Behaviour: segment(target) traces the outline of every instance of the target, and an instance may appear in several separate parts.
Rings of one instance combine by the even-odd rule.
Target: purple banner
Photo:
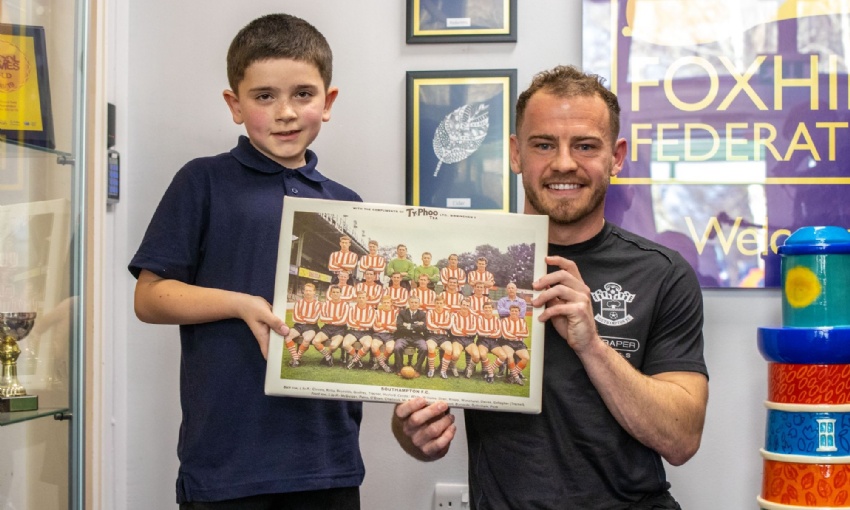
[[[771,287],[780,285],[777,249],[792,232],[801,226],[832,225],[850,228],[850,117],[848,78],[850,55],[850,2],[734,0],[583,0],[583,70],[602,75],[618,97],[622,108],[620,136],[628,140],[629,154],[623,171],[611,183],[605,213],[610,221],[680,251],[696,270],[704,287]]]

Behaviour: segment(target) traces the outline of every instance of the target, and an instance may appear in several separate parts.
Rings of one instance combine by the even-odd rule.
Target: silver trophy
[[[2,376],[0,376],[0,412],[27,411],[36,410],[38,406],[38,397],[34,395],[28,395],[25,388],[19,382],[17,376],[17,360],[21,352],[17,342],[23,340],[32,330],[36,316],[36,312],[0,312],[0,362],[2,362]]]

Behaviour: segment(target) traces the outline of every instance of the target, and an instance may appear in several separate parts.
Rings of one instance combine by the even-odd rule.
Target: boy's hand
[[[252,332],[258,343],[263,357],[267,360],[270,337],[270,330],[273,330],[285,337],[289,333],[289,329],[283,320],[272,313],[272,307],[265,299],[261,297],[244,294],[238,306],[239,316],[248,326]]]

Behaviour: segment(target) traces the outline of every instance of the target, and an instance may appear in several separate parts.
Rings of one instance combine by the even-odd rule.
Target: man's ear
[[[519,154],[519,141],[516,134],[511,134],[509,141],[509,145],[510,167],[512,172],[518,175],[521,174],[521,170]]]
[[[227,89],[223,91],[223,97],[228,106],[232,116],[234,123],[242,125],[243,121],[241,109],[241,105],[237,94],[231,90]]]
[[[619,174],[623,167],[627,153],[627,141],[623,138],[621,138],[616,141],[614,149],[612,170],[611,171],[611,176],[615,176]]]

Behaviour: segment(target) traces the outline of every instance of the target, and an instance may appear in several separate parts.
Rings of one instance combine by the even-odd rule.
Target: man
[[[443,292],[441,294],[444,298],[446,307],[447,307],[454,312],[459,311],[461,299],[465,296],[460,291],[458,280],[454,277],[449,277]]]
[[[349,370],[362,367],[361,358],[370,351],[372,340],[372,330],[375,320],[375,309],[368,303],[366,291],[358,291],[356,294],[356,301],[355,305],[351,307],[348,313],[347,324],[347,330],[342,342],[342,349],[350,356],[349,361],[345,367]],[[354,347],[356,342],[360,343],[361,347],[359,350]]]
[[[525,300],[517,296],[517,287],[514,282],[510,282],[505,288],[507,294],[498,300],[496,306],[500,317],[504,318],[510,316],[510,306],[518,306],[521,318],[526,316],[527,304]]]
[[[420,307],[427,312],[429,310],[433,309],[435,305],[436,293],[435,291],[429,288],[429,277],[425,274],[421,274],[418,279],[418,286],[414,288],[410,291],[410,297],[414,296],[418,298],[420,303]]]
[[[396,257],[388,263],[385,270],[385,274],[389,277],[397,273],[402,275],[402,285],[410,289],[413,270],[415,269],[415,263],[407,258],[407,247],[403,244],[399,244],[397,247],[397,252]]]
[[[441,369],[441,378],[447,379],[446,371],[452,358],[452,344],[449,335],[452,323],[452,318],[453,314],[449,309],[444,306],[444,298],[437,295],[434,308],[427,311],[426,320],[426,339],[428,368],[427,377],[432,378],[435,372],[435,365],[438,347],[442,350],[443,354]],[[420,359],[418,368],[421,373],[423,363]]]
[[[394,367],[396,374],[400,371],[403,363],[404,351],[408,346],[416,346],[419,360],[424,360],[427,355],[427,348],[424,337],[426,329],[426,312],[419,308],[419,300],[416,296],[411,296],[408,301],[408,307],[402,310],[398,313],[397,320],[396,339],[394,347]]]
[[[407,305],[409,294],[409,290],[401,285],[402,279],[402,275],[399,273],[394,273],[390,279],[390,285],[385,290],[384,294],[390,296],[393,305],[397,310],[401,310]]]
[[[350,305],[340,299],[340,287],[333,285],[328,288],[328,300],[324,302],[321,308],[319,318],[323,325],[313,339],[312,344],[323,357],[323,363],[327,366],[333,366],[332,354],[343,340],[347,327],[347,321]],[[330,345],[325,347],[325,342],[330,340]]]
[[[415,283],[420,281],[421,275],[426,275],[428,279],[428,287],[434,289],[436,283],[440,281],[440,270],[435,266],[431,266],[432,256],[431,252],[423,252],[422,257],[421,255],[422,264],[415,267],[411,278],[411,282]]]
[[[661,458],[680,466],[697,452],[701,440],[708,394],[707,372],[703,358],[702,297],[695,273],[679,254],[604,221],[604,201],[610,178],[621,171],[627,152],[626,141],[619,138],[619,107],[615,96],[602,85],[598,77],[584,74],[572,67],[560,67],[538,74],[516,104],[516,134],[510,137],[511,169],[521,176],[526,194],[525,213],[549,216],[549,273],[532,283],[538,293],[531,306],[545,307],[538,320],[545,323],[545,363],[542,414],[533,415],[468,410],[465,415],[469,455],[469,479],[472,508],[679,509],[670,493]],[[421,397],[396,406],[392,430],[406,452],[423,461],[444,457],[457,428],[445,402],[428,403]],[[621,297],[630,292],[628,308],[618,308],[621,320],[611,320],[601,307]],[[629,338],[630,352],[618,352],[605,338]]]
[[[303,287],[303,298],[295,302],[292,313],[293,325],[285,339],[285,346],[289,352],[291,357],[289,365],[293,367],[298,367],[302,356],[309,348],[314,337],[319,330],[318,323],[322,303],[315,297],[316,293],[315,284],[307,282]],[[297,338],[301,338],[300,342],[296,344]]]
[[[495,286],[495,280],[493,274],[486,269],[487,265],[487,259],[484,257],[478,257],[476,264],[476,269],[467,273],[467,283],[474,288],[475,284],[480,283],[484,283],[484,295],[489,296],[489,289]]]
[[[364,292],[366,295],[366,301],[369,306],[376,309],[379,302],[384,293],[384,288],[380,283],[376,282],[376,275],[375,271],[371,269],[367,269],[364,273],[364,281],[357,283],[355,290],[356,293]]]
[[[337,276],[340,271],[345,271],[351,274],[354,270],[358,261],[357,253],[350,251],[351,239],[348,235],[342,235],[339,239],[340,250],[331,253],[329,259],[328,268],[330,272]]]
[[[337,285],[340,291],[340,299],[345,302],[351,304],[355,301],[356,295],[356,291],[355,286],[350,284],[349,281],[350,276],[349,272],[345,270],[342,270],[337,273]]]
[[[466,272],[458,266],[459,259],[457,254],[449,254],[447,266],[440,270],[440,281],[444,287],[448,285],[450,278],[455,278],[456,282],[459,286],[463,286],[466,282]]]
[[[478,282],[473,285],[473,294],[469,296],[470,302],[470,309],[474,314],[478,315],[482,313],[484,304],[490,302],[489,298],[485,293],[485,284],[482,282]]]
[[[383,369],[387,374],[392,371],[387,362],[389,358],[392,354],[395,343],[394,334],[397,328],[397,319],[398,311],[393,305],[391,296],[386,294],[382,297],[375,314],[371,346],[373,359],[373,370]]]
[[[375,239],[368,242],[368,247],[369,253],[360,257],[358,265],[361,274],[364,275],[367,270],[373,270],[377,282],[380,283],[380,277],[384,272],[386,264],[385,258],[378,254],[378,243]]]
[[[521,375],[529,360],[529,355],[525,341],[529,333],[525,317],[519,317],[519,306],[511,306],[509,317],[501,318],[501,328],[503,339],[500,345],[504,353],[510,375],[506,382],[522,385],[523,384]],[[517,363],[514,360],[515,354],[518,359]]]

